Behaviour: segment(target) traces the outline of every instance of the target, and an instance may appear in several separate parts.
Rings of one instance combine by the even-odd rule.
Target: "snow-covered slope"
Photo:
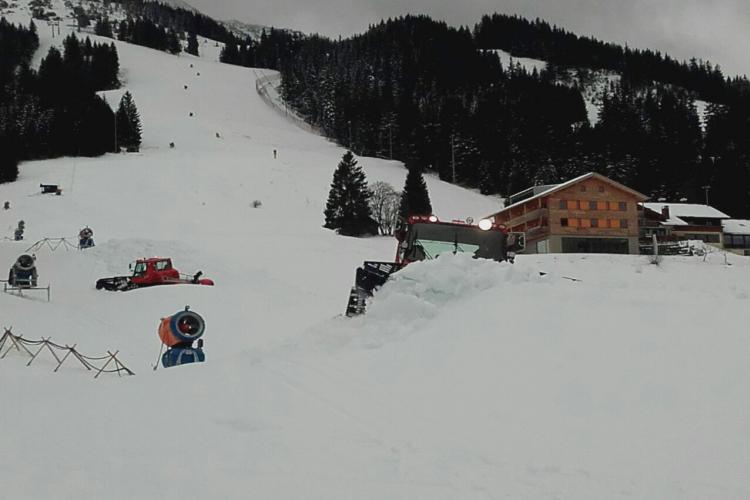
[[[181,9],[197,13],[201,12],[196,8],[187,2],[183,0],[146,0],[149,1],[154,1],[177,9]]]
[[[356,266],[366,259],[390,259],[394,240],[344,238],[323,229],[323,209],[332,174],[344,150],[285,121],[254,94],[254,71],[184,55],[178,57],[117,42],[126,87],[107,96],[113,105],[125,89],[132,91],[145,125],[142,153],[25,163],[18,183],[0,186],[0,201],[10,200],[13,209],[0,212],[0,236],[10,236],[19,218],[27,221],[26,243],[0,241],[0,264],[8,265],[33,242],[44,237],[74,236],[84,224],[93,227],[98,247],[85,251],[37,251],[41,283],[52,285],[52,302],[0,294],[0,323],[31,339],[50,337],[94,356],[114,349],[137,376],[98,378],[71,364],[57,373],[45,352],[32,366],[15,351],[0,361],[0,489],[2,498],[149,499],[265,498],[386,499],[575,498],[744,499],[750,497],[748,423],[746,312],[750,298],[750,260],[716,253],[706,258],[665,260],[658,268],[631,256],[521,256],[513,266],[451,257],[409,267],[377,295],[367,316],[350,320],[341,317]],[[152,371],[159,349],[157,322],[188,304],[207,319],[206,364]],[[202,270],[218,284],[214,287],[173,286],[118,293],[96,292],[96,278],[123,273],[135,257],[171,256],[182,271]],[[444,218],[486,215],[497,209],[496,200],[428,178],[435,212]],[[385,180],[400,188],[406,175],[401,164],[360,157],[370,181]],[[37,195],[40,182],[60,183],[64,191],[60,197]]]
[[[248,23],[237,20],[230,20],[222,22],[225,26],[239,36],[249,36],[255,40],[259,40],[263,31],[265,30],[269,30],[270,28],[266,26]]]
[[[498,49],[493,51],[497,54],[504,69],[508,69],[514,66],[519,66],[532,74],[535,70],[538,72],[544,71],[547,67],[547,62],[540,60],[530,58],[518,57],[513,56],[509,53],[503,50]]]

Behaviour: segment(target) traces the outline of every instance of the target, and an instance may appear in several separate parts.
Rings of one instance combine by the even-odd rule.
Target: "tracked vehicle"
[[[395,262],[366,261],[356,272],[355,283],[350,292],[346,313],[350,317],[364,313],[366,300],[376,289],[384,284],[392,274],[413,262],[433,259],[444,253],[468,253],[478,258],[512,262],[516,253],[523,249],[525,245],[524,233],[510,233],[505,226],[496,224],[489,219],[484,219],[475,225],[472,220],[444,222],[433,216],[413,216],[400,226],[395,235],[398,242]]]
[[[156,258],[140,259],[130,266],[133,275],[127,276],[119,276],[99,279],[96,283],[96,290],[125,291],[146,287],[164,285],[184,284],[205,285],[214,286],[213,280],[201,277],[203,273],[199,271],[193,275],[186,275],[181,273],[173,267],[171,258]]]

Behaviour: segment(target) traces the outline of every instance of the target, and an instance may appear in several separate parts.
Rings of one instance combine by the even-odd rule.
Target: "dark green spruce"
[[[342,235],[357,236],[368,234],[376,234],[377,226],[372,219],[369,201],[371,194],[368,188],[365,175],[351,151],[347,151],[343,156],[334,174],[324,214],[325,218],[324,227],[336,230]]]

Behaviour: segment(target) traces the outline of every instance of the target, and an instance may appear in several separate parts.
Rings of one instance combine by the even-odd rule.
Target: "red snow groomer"
[[[96,289],[103,289],[111,291],[125,291],[137,288],[161,285],[186,284],[208,285],[214,286],[213,280],[201,277],[203,273],[199,271],[193,275],[184,275],[172,266],[171,258],[156,258],[140,259],[130,266],[133,272],[131,276],[123,276],[99,279],[96,283]]]
[[[444,222],[433,216],[411,216],[397,231],[395,235],[398,243],[395,262],[382,262],[366,261],[356,272],[355,284],[351,290],[346,312],[347,317],[364,313],[366,299],[372,295],[375,289],[383,285],[392,274],[413,262],[433,259],[444,253],[470,253],[476,258],[513,262],[516,253],[525,247],[525,235],[521,233],[512,233],[503,225],[498,225],[489,219],[484,219],[475,225],[472,220]]]

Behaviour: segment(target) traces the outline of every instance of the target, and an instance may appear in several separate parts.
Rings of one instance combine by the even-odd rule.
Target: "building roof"
[[[649,198],[647,196],[626,186],[595,172],[590,172],[557,185],[551,185],[548,189],[541,191],[530,197],[521,200],[505,207],[496,213],[500,213],[512,208],[523,204],[531,200],[546,196],[574,185],[584,180],[591,178],[596,178],[631,194],[643,201]],[[511,195],[510,199],[514,198]]]
[[[722,225],[724,233],[742,235],[750,235],[750,220],[731,219],[727,219],[722,221]]]
[[[665,217],[661,211],[662,204],[658,210],[649,207],[655,205],[652,203],[642,203],[641,205],[645,211],[655,214],[659,221],[662,225],[675,226],[689,225],[688,223],[676,216],[670,213],[670,217]]]
[[[657,212],[661,212],[663,207],[669,207],[670,220],[677,219],[684,223],[683,218],[708,218],[729,219],[730,216],[708,205],[699,204],[677,203],[667,203],[652,202],[648,203],[643,203],[644,207]]]

